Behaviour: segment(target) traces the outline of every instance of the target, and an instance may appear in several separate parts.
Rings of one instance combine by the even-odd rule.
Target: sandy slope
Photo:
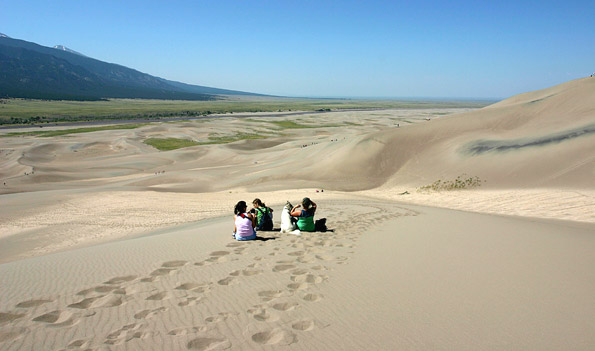
[[[1,302],[0,337],[4,350],[40,349],[183,350],[255,350],[268,346],[275,349],[322,350],[366,349],[509,350],[542,349],[588,350],[595,344],[592,296],[595,240],[593,225],[533,221],[378,202],[379,201],[320,201],[322,217],[332,215],[334,232],[306,234],[300,237],[272,232],[261,234],[270,241],[238,242],[229,240],[230,221],[226,218],[171,228],[142,237],[0,265]],[[361,219],[353,222],[353,214]]]
[[[517,96],[480,110],[400,110],[347,112],[281,117],[228,118],[175,123],[155,123],[137,129],[96,132],[58,137],[10,137],[0,139],[0,344],[1,350],[93,350],[350,349],[589,350],[595,347],[593,252],[595,245],[595,79],[584,79]],[[235,202],[260,197],[275,209],[277,225],[282,204],[287,200],[295,202],[308,195],[321,205],[318,217],[327,217],[334,232],[292,236],[271,232],[262,234],[267,240],[245,243],[231,241],[231,210]],[[229,137],[243,133],[258,134],[268,138],[160,152],[142,142],[148,137],[173,137],[204,141],[211,137]],[[440,180],[451,180],[464,173],[482,179],[482,187],[455,191],[417,192],[416,188]],[[283,128],[277,121],[292,121],[309,128]]]
[[[470,176],[476,176],[485,181],[484,187],[495,188],[533,188],[537,187],[590,188],[594,187],[595,143],[595,79],[585,78],[548,89],[511,98],[483,109],[438,119],[427,124],[399,130],[389,130],[366,137],[355,148],[365,148],[375,150],[369,156],[373,157],[371,163],[380,168],[380,174],[386,175],[387,185],[410,184],[417,185],[428,184],[439,179],[450,180],[464,173]]]

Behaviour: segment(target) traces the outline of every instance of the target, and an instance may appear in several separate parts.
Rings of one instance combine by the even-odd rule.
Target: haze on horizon
[[[96,59],[119,64],[160,77],[192,84],[282,96],[323,97],[422,97],[500,99],[524,92],[543,88],[588,75],[593,72],[595,22],[592,17],[595,5],[592,1],[573,1],[561,3],[552,1],[499,3],[430,1],[411,2],[306,1],[295,4],[280,2],[234,1],[201,2],[120,1],[80,2],[71,0],[51,2],[37,0],[22,2],[0,0],[0,32],[14,38],[33,42],[46,46],[62,45]]]

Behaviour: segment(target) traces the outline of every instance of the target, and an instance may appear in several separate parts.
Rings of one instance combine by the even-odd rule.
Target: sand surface
[[[56,137],[11,136],[0,140],[0,350],[163,350],[284,349],[323,350],[365,349],[446,350],[592,350],[595,346],[595,274],[595,97],[595,79],[582,79],[536,92],[526,93],[479,110],[446,109],[333,112],[312,115],[227,118],[171,123],[153,123],[136,129],[104,131]],[[286,200],[297,203],[307,195],[319,204],[318,218],[326,217],[332,232],[295,235],[261,232],[262,241],[238,242],[231,239],[233,204],[259,197],[275,210],[275,225]],[[151,137],[176,137],[203,142],[213,138],[237,137],[247,133],[267,137],[160,152],[142,142]],[[455,190],[418,190],[439,180],[444,184],[462,175],[478,179],[481,186]]]

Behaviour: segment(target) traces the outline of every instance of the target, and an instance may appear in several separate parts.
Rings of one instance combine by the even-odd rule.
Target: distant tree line
[[[133,115],[117,115],[95,116],[87,116],[83,115],[75,116],[59,116],[54,117],[46,116],[16,117],[12,117],[4,119],[0,119],[0,125],[25,125],[49,123],[72,122],[92,121],[111,120],[138,119],[158,119],[165,118],[188,117],[208,116],[216,112],[208,111],[177,111],[175,112],[165,112],[145,113]]]

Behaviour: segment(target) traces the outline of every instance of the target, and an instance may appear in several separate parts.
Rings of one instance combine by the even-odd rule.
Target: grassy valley
[[[480,108],[492,102],[485,101],[441,101],[373,100],[329,99],[307,99],[244,97],[240,98],[234,97],[227,100],[213,101],[159,100],[131,99],[111,99],[104,101],[61,101],[18,99],[0,99],[0,124],[33,124],[111,120],[142,119],[152,120],[182,117],[192,117],[223,113],[262,112],[335,110],[356,109],[411,108],[440,108],[461,107]]]

